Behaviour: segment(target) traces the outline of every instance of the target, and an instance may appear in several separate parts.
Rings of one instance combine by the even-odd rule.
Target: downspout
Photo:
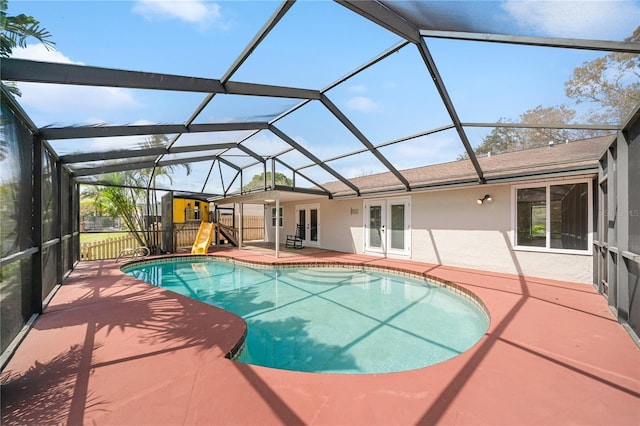
[[[239,216],[238,237],[238,249],[241,249],[243,244],[243,207],[244,203],[240,203],[239,206]]]
[[[275,227],[275,258],[279,258],[280,232],[280,225],[279,227],[280,217],[279,211],[280,205],[279,194],[277,194],[275,198],[275,214],[275,220],[276,218]]]

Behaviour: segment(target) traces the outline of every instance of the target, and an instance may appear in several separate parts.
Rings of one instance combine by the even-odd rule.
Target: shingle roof
[[[483,171],[487,183],[508,179],[526,178],[546,174],[591,169],[597,167],[599,159],[614,139],[614,135],[570,142],[551,146],[517,151],[484,157],[478,159]],[[478,179],[470,159],[451,162],[403,170],[401,172],[409,182],[413,189],[435,187],[459,184],[478,184]],[[403,190],[404,186],[398,181],[392,173],[383,173],[353,178],[349,180],[359,188],[362,194],[377,192]],[[341,182],[335,181],[322,185],[328,190],[333,192],[335,196],[353,195],[353,191]]]

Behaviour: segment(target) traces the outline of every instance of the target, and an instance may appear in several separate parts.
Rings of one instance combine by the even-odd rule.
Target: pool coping
[[[266,262],[240,260],[223,256],[191,254],[158,257],[151,259],[137,259],[122,265],[119,269],[127,275],[127,268],[135,268],[136,266],[156,263],[179,262],[191,260],[222,261],[248,267],[255,267],[262,269],[315,268],[328,268],[377,271],[399,276],[406,276],[446,290],[462,298],[475,306],[487,322],[487,328],[491,327],[491,316],[489,310],[479,296],[469,290],[450,281],[425,273],[419,273],[401,268],[393,268],[377,265],[369,265],[353,262],[342,263],[338,262]],[[235,361],[241,354],[245,346],[248,329],[247,325],[245,331],[236,344],[224,357]],[[445,362],[449,358],[421,367],[422,369],[441,362]],[[339,373],[343,374],[381,374],[379,373]],[[389,371],[387,374],[400,371]]]
[[[57,292],[47,310],[39,317],[3,373],[2,425],[48,423],[85,424],[252,424],[367,425],[460,424],[502,425],[507,424],[638,424],[640,351],[609,311],[606,300],[589,285],[334,252],[310,262],[326,265],[326,259],[394,266],[400,270],[425,272],[474,291],[488,307],[493,321],[488,331],[472,349],[449,360],[422,369],[393,373],[354,375],[304,373],[253,366],[224,359],[224,355],[243,331],[243,322],[233,315],[203,303],[194,303],[125,275],[113,261],[81,262]],[[230,249],[220,254],[247,260],[262,259],[269,263],[281,263],[270,258]],[[166,329],[175,333],[170,340],[156,337]],[[79,364],[59,364],[80,354]]]
[[[120,270],[126,273],[125,268],[140,264],[161,263],[170,260],[204,259],[209,260],[215,259],[247,266],[257,266],[270,269],[283,268],[337,267],[377,271],[412,277],[446,289],[474,304],[478,308],[490,325],[491,323],[491,315],[489,310],[480,297],[470,290],[451,281],[423,272],[422,273],[403,268],[368,264],[353,262],[319,262],[299,261],[285,262],[287,261],[273,262],[230,258],[225,256],[209,255],[174,255],[154,258],[152,259],[138,259],[121,265]]]

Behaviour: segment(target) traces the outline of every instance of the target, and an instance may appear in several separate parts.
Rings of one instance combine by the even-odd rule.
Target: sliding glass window
[[[542,184],[535,186],[515,187],[515,219],[514,224],[515,244],[516,248],[555,251],[582,251],[589,254],[591,248],[592,228],[590,218],[592,214],[591,187],[591,181],[573,181],[556,184]]]

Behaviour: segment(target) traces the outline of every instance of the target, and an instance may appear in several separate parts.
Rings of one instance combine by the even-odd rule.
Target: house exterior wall
[[[296,225],[295,216],[295,204],[291,203],[280,203],[280,206],[283,210],[283,225],[280,229],[279,239],[281,244],[285,243],[287,234],[294,234]],[[265,242],[271,242],[275,241],[275,227],[273,226],[272,209],[275,208],[275,204],[270,204],[265,206],[264,214],[265,216]]]
[[[413,193],[397,197],[411,197],[411,260],[423,262],[497,272],[517,274],[582,283],[592,283],[593,263],[591,253],[577,254],[517,250],[513,249],[513,212],[512,185],[506,184]],[[317,199],[321,213],[320,240],[322,248],[355,253],[364,253],[364,197],[344,200]],[[281,242],[285,242],[286,234],[295,233],[295,205],[305,203],[283,203],[285,220],[280,236]],[[478,205],[476,200],[489,193],[494,201]],[[269,218],[270,237],[273,242],[273,229]]]
[[[321,243],[322,247],[345,252],[359,253],[363,253],[363,237],[364,233],[363,224],[363,210],[362,199],[349,199],[347,200],[323,200],[320,204],[322,222],[321,231]]]
[[[494,185],[474,188],[438,191],[412,195],[412,260],[461,267],[585,283],[591,283],[593,262],[590,254],[571,254],[513,250],[512,208],[512,185]],[[475,201],[488,193],[494,198],[492,202],[479,205]]]
[[[280,230],[280,243],[284,244],[286,240],[286,235],[295,233],[296,227],[296,205],[320,204],[320,220],[319,233],[320,247],[340,251],[358,253],[363,251],[362,237],[363,239],[362,199],[336,200],[331,200],[324,198],[295,202],[281,203],[284,217],[283,226]],[[276,205],[270,204],[265,211],[265,221],[266,227],[265,240],[271,242],[275,240],[275,229],[272,225],[271,209]],[[351,208],[357,209],[357,213],[351,214]]]

